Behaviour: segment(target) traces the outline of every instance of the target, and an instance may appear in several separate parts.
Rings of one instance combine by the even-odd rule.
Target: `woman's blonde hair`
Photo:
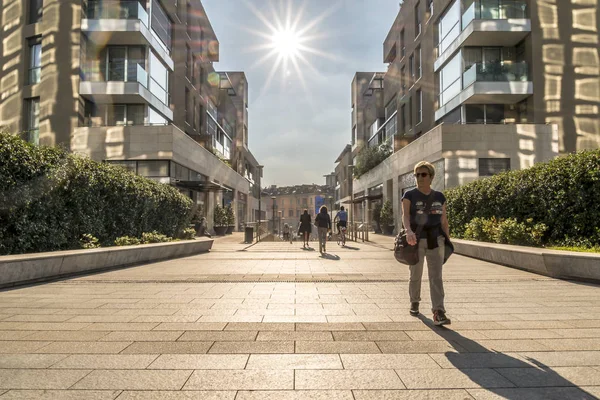
[[[430,163],[426,161],[422,161],[418,163],[417,163],[414,168],[414,173],[416,174],[418,169],[421,168],[427,168],[428,171],[432,179],[434,178],[435,174],[435,167]]]

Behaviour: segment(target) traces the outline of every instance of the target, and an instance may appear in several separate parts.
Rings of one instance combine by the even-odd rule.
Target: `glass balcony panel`
[[[137,19],[143,22],[145,26],[149,26],[149,18],[147,12],[138,0],[89,0],[85,16],[89,19]]]
[[[479,4],[475,2],[463,13],[462,20],[462,27],[463,31],[474,19],[486,19],[490,20],[507,19],[521,19],[528,18],[527,4],[522,0],[481,0]]]
[[[464,30],[475,18],[476,20],[476,7],[475,3],[472,3],[470,7],[465,11],[462,17],[462,30]]]
[[[469,86],[476,81],[477,76],[476,72],[477,64],[473,64],[472,66],[463,73],[463,87],[465,88]]]
[[[480,63],[476,64],[476,80],[482,82],[525,82],[529,80],[528,73],[528,64],[524,61],[519,63],[508,63],[504,64],[500,63]]]

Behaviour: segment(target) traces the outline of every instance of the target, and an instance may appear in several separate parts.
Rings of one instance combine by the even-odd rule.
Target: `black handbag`
[[[423,224],[419,224],[415,233],[417,240],[417,244],[413,245],[408,244],[407,237],[407,230],[404,228],[400,231],[395,240],[394,255],[397,261],[403,264],[410,265],[408,266],[417,264],[419,260],[418,247],[418,238],[424,226],[424,222]],[[432,191],[428,197],[424,213],[428,214],[432,205],[434,191]]]

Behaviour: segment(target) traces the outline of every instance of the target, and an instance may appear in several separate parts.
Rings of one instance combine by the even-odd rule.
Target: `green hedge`
[[[116,238],[124,236],[141,237],[142,233],[156,231],[168,236],[177,236],[188,226],[191,216],[192,201],[174,188],[136,175],[120,167],[94,161],[68,153],[62,149],[34,146],[11,134],[0,132],[0,254],[12,254],[81,248],[81,239],[86,233],[96,238],[101,246],[112,246]]]
[[[464,237],[466,226],[473,218],[502,219],[514,218],[519,222],[531,221],[535,224],[544,224],[547,228],[541,240],[542,244],[558,244],[591,246],[600,245],[600,150],[591,150],[565,156],[546,163],[539,163],[525,170],[509,171],[455,188],[446,191],[448,217],[452,234],[456,237]]]
[[[377,166],[392,154],[392,150],[391,146],[382,143],[381,145],[372,147],[366,146],[357,154],[356,163],[353,173],[355,178],[359,178],[366,173]]]

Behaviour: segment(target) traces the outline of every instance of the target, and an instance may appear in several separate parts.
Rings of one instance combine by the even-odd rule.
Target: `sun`
[[[271,44],[273,49],[276,50],[279,55],[285,58],[293,58],[297,57],[300,51],[301,47],[302,38],[298,34],[298,33],[290,28],[284,28],[286,29],[281,29],[274,32],[271,38],[272,43]]]
[[[262,86],[259,96],[266,92],[276,75],[280,75],[282,84],[287,84],[291,79],[300,83],[306,93],[310,94],[305,79],[305,73],[312,79],[322,79],[322,73],[313,66],[310,58],[321,57],[337,61],[335,56],[316,47],[316,43],[322,43],[329,35],[318,27],[328,16],[333,14],[343,4],[342,0],[338,0],[326,8],[322,8],[307,21],[305,17],[305,10],[308,4],[308,0],[271,0],[258,3],[248,0],[242,0],[247,7],[262,24],[260,28],[241,28],[263,40],[263,42],[247,49],[252,52],[256,51],[262,53],[254,64],[251,69],[261,66],[270,66],[265,85]],[[293,5],[299,6],[295,11]]]

